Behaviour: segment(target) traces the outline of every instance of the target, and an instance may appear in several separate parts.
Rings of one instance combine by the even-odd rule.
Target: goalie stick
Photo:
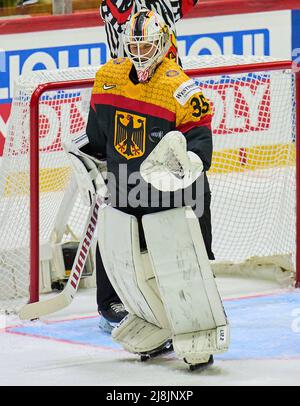
[[[91,205],[87,222],[85,229],[84,235],[79,245],[75,259],[72,268],[70,276],[64,290],[53,298],[46,300],[28,304],[21,309],[19,313],[19,318],[22,320],[31,320],[39,318],[41,316],[47,315],[58,311],[68,306],[72,301],[76,293],[89,251],[93,241],[93,238],[97,223],[99,209],[103,203],[101,197],[95,194]]]

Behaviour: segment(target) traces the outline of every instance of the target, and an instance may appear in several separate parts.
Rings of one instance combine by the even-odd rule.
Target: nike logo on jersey
[[[110,85],[104,84],[103,87],[104,90],[108,90],[112,89],[116,87],[116,85]]]

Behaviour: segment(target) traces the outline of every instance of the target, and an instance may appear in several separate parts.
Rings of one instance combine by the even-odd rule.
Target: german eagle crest
[[[116,150],[123,156],[128,160],[134,158],[138,158],[144,155],[145,151],[146,127],[146,118],[125,112],[117,111],[115,118],[115,126],[114,145]]]

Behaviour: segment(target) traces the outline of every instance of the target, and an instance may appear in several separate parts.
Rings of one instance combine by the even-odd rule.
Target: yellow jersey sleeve
[[[210,103],[204,95],[198,85],[191,79],[186,76],[186,80],[181,83],[174,91],[173,96],[175,100],[176,116],[176,128],[183,133],[184,133],[197,126],[205,126],[211,128],[212,111]]]

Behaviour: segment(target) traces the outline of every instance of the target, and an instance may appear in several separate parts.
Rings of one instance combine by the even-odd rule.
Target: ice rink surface
[[[175,358],[174,352],[141,364],[138,356],[123,351],[107,334],[99,331],[94,289],[79,291],[71,306],[51,316],[45,317],[38,321],[22,323],[15,317],[1,317],[2,327],[0,331],[0,385],[40,385],[59,386],[63,385],[136,386],[160,385],[174,386],[235,385],[299,385],[300,369],[300,291],[293,289],[279,289],[275,282],[228,276],[216,278],[231,326],[231,343],[229,352],[215,356],[215,363],[205,371],[190,372],[184,362]]]

